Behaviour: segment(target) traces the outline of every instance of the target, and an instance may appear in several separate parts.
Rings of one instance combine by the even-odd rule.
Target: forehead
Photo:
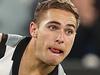
[[[45,22],[46,24],[46,22],[55,21],[61,23],[63,25],[68,24],[72,24],[76,26],[76,19],[74,15],[69,11],[67,11],[59,9],[48,9],[47,11],[42,14],[41,18],[41,22]]]

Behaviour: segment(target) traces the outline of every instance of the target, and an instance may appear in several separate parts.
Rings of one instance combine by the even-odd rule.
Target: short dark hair
[[[38,4],[34,14],[34,22],[36,22],[37,23],[41,13],[47,10],[52,8],[65,10],[68,11],[69,11],[74,14],[75,17],[77,21],[78,26],[79,24],[79,16],[77,10],[77,9],[70,0],[41,0]],[[63,2],[64,1],[66,2]]]

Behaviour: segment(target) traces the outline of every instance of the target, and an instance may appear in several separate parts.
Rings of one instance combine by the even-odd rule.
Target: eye
[[[49,29],[53,31],[58,29],[59,28],[55,25],[51,25],[47,27],[49,28]]]
[[[67,29],[66,31],[66,35],[70,36],[70,35],[74,34],[74,30],[70,29]]]

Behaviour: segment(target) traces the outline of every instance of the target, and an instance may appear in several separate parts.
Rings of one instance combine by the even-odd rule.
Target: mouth
[[[51,52],[57,54],[61,54],[65,52],[60,49],[56,48],[50,48],[52,47],[48,48]]]

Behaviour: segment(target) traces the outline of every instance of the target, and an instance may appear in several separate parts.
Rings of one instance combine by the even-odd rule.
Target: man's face
[[[72,13],[68,11],[68,12],[64,10],[58,9],[49,9],[42,17],[40,22],[39,24],[39,28],[37,28],[37,32],[36,45],[36,57],[43,62],[50,65],[56,65],[60,63],[69,53],[72,47],[74,40],[76,32],[76,21],[75,17]]]

